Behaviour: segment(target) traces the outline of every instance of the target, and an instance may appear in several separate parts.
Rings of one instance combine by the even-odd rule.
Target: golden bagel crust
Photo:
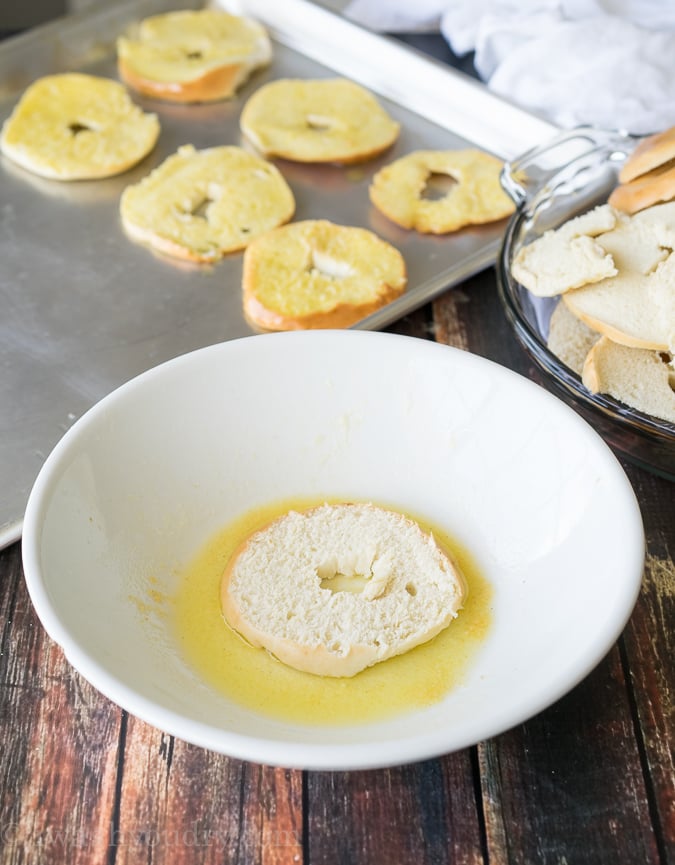
[[[112,80],[79,73],[66,73],[39,78],[26,90],[0,132],[0,149],[9,159],[35,174],[43,177],[65,181],[105,178],[126,171],[146,156],[154,147],[161,130],[156,115],[145,113],[132,102],[124,86]]]
[[[368,230],[362,228],[336,225],[326,220],[306,220],[281,227],[258,237],[245,250],[243,268],[243,303],[245,315],[252,324],[264,330],[292,330],[348,327],[392,301],[403,293],[407,282],[405,262],[400,252]]]
[[[443,234],[455,231],[467,225],[491,222],[509,215],[515,211],[514,203],[501,187],[500,174],[503,163],[498,159],[478,149],[439,151],[415,151],[389,164],[376,173],[369,189],[370,201],[389,219],[402,227],[424,233]],[[446,175],[457,182],[447,194],[436,200],[425,199],[423,194],[429,180],[434,173]]]
[[[625,162],[619,173],[619,179],[622,184],[630,181],[666,163],[675,158],[675,126],[660,133],[648,137],[642,140]]]
[[[609,204],[626,213],[633,214],[659,203],[671,201],[675,196],[675,165],[665,165],[656,168],[626,183],[619,185],[613,190],[608,199]]]
[[[235,146],[222,146],[198,151],[191,144],[182,147],[136,185],[127,187],[121,196],[120,211],[122,223],[129,236],[171,256],[197,262],[213,262],[230,252],[244,248],[253,238],[291,219],[295,206],[293,194],[276,167],[257,156]]]
[[[217,10],[196,10],[183,10],[152,16],[141,21],[133,35],[120,37],[117,42],[118,68],[121,77],[132,88],[146,95],[173,102],[211,102],[231,97],[254,70],[268,64],[273,53],[267,31],[256,21]]]
[[[669,351],[674,332],[664,331],[659,308],[652,306],[647,295],[646,284],[642,283],[633,290],[629,283],[623,282],[619,288],[601,283],[572,290],[562,296],[563,301],[571,312],[581,321],[599,334],[607,336],[614,342],[630,348]],[[612,316],[607,312],[618,305],[622,308],[635,307],[642,303],[645,308],[638,323],[631,314]],[[663,335],[653,336],[660,331]]]
[[[245,104],[240,120],[240,126],[243,133],[263,154],[306,163],[331,163],[350,164],[370,159],[388,148],[398,138],[400,127],[381,106],[372,94],[359,85],[345,78],[313,80],[289,79],[276,80],[259,88]]]

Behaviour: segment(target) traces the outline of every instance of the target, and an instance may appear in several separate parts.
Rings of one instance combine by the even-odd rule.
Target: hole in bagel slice
[[[308,270],[318,273],[326,277],[332,278],[343,279],[354,275],[354,270],[350,264],[346,261],[338,259],[316,249],[312,249],[309,262]]]
[[[359,574],[344,574],[337,572],[329,576],[322,577],[320,583],[321,589],[327,589],[333,593],[340,592],[348,592],[354,594],[360,594],[364,589],[370,577]]]
[[[336,556],[329,556],[318,564],[316,571],[322,588],[334,592],[348,592],[361,595],[366,600],[373,600],[385,594],[391,575],[391,563],[386,556],[378,557],[371,549],[356,550]]]
[[[219,200],[223,194],[223,190],[221,185],[215,182],[209,182],[206,187],[195,191],[193,196],[187,196],[178,206],[181,212],[187,217],[195,217],[209,221],[209,210],[210,206]]]
[[[195,205],[187,212],[191,215],[198,218],[207,219],[208,217],[208,209],[213,201],[210,197],[205,197]]]
[[[449,195],[458,184],[457,180],[449,174],[441,172],[432,172],[426,178],[425,185],[420,194],[420,198],[431,201],[439,200]]]
[[[78,120],[68,124],[69,131],[75,136],[82,132],[87,131],[96,131],[92,126],[78,122]]]
[[[305,118],[306,125],[311,129],[320,132],[324,132],[328,131],[334,127],[335,123],[333,119],[329,117],[317,114],[308,114]]]

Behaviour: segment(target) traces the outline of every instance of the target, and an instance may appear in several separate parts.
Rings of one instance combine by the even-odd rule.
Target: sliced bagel
[[[384,151],[397,139],[401,126],[392,119],[371,93],[359,85],[346,79],[279,79],[260,87],[245,104],[240,119],[241,130],[260,152],[266,155],[307,163],[333,163],[348,164],[367,160]]]
[[[606,337],[602,337],[589,352],[582,371],[582,381],[592,392],[608,394],[621,402],[642,412],[675,424],[675,370],[672,356],[643,349],[630,348],[616,343]]]
[[[260,236],[250,243],[244,255],[243,274],[243,304],[246,317],[257,327],[267,330],[288,330],[348,327],[400,296],[405,289],[407,279],[405,262],[399,251],[373,233],[363,228],[337,225],[327,220],[307,220],[286,225]]]
[[[127,187],[121,196],[120,209],[122,224],[130,237],[170,256],[197,262],[213,262],[230,252],[242,249],[257,236],[291,219],[295,208],[295,200],[289,187],[276,166],[234,145],[198,150],[186,144],[137,184]]]
[[[668,163],[638,177],[630,182],[617,186],[610,195],[608,201],[614,207],[628,214],[633,214],[659,203],[671,201],[675,196],[675,164]]]
[[[160,125],[156,115],[145,113],[132,102],[125,87],[109,79],[78,73],[66,73],[39,78],[25,92],[0,132],[0,150],[11,160],[32,173],[47,178],[65,181],[105,178],[124,172],[140,161],[154,148],[160,132]]]
[[[624,163],[619,173],[619,182],[624,184],[659,167],[675,159],[675,126],[641,140]]]
[[[675,339],[675,204],[669,203],[652,207],[635,215],[612,230],[597,238],[598,243],[612,259],[617,270],[616,275],[597,283],[566,292],[562,297],[573,313],[593,329],[617,342],[630,347],[666,351],[673,347]]]
[[[389,219],[402,227],[424,233],[443,234],[455,231],[467,225],[488,223],[506,217],[515,211],[515,204],[502,188],[500,181],[502,161],[480,150],[464,149],[439,151],[423,150],[410,153],[384,167],[376,173],[369,188],[370,201]],[[454,182],[443,196],[433,199],[424,196],[431,177],[441,175]]]
[[[173,11],[143,19],[132,34],[118,38],[117,44],[118,67],[121,78],[134,90],[155,98],[176,102],[211,102],[231,97],[255,70],[270,63],[272,53],[271,43],[264,27],[254,20],[215,9]]]
[[[533,242],[521,248],[513,260],[511,268],[514,278],[535,295],[542,297],[551,297],[590,283],[595,283],[617,274],[617,269],[611,256],[596,239],[618,226],[623,219],[622,215],[609,205],[601,205],[588,212],[569,220],[557,229],[547,231]]]
[[[221,589],[222,611],[229,625],[255,647],[264,647],[279,660],[299,670],[323,676],[350,677],[372,665],[405,652],[433,638],[456,617],[465,593],[464,579],[454,562],[418,524],[398,513],[366,504],[323,505],[303,513],[291,511],[252,535],[234,554],[224,573]]]
[[[567,366],[580,376],[587,356],[590,350],[601,337],[599,333],[589,327],[575,316],[563,302],[558,302],[550,318],[547,348]]]

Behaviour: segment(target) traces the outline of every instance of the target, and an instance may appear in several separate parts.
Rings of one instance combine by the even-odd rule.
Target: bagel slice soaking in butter
[[[375,664],[405,652],[432,639],[454,620],[465,596],[465,581],[453,559],[417,523],[401,514],[370,504],[327,504],[302,512],[290,511],[254,533],[240,546],[228,563],[221,584],[221,606],[226,623],[254,647],[263,647],[283,663],[301,671],[327,677],[350,677]]]

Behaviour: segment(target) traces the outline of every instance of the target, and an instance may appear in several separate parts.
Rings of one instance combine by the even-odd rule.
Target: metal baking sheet
[[[46,455],[77,418],[118,385],[158,363],[206,345],[252,334],[240,307],[241,253],[210,267],[190,266],[159,257],[125,237],[118,219],[118,197],[127,184],[138,181],[180,145],[242,144],[238,126],[239,111],[249,95],[264,82],[279,77],[349,76],[372,89],[402,126],[400,139],[386,155],[358,167],[304,166],[277,160],[297,199],[296,219],[321,218],[370,228],[400,249],[408,264],[409,286],[405,296],[359,324],[359,328],[379,329],[494,261],[505,225],[468,229],[448,237],[424,237],[391,224],[368,204],[367,188],[373,173],[388,161],[414,149],[479,146],[507,159],[553,135],[553,127],[490,94],[483,86],[393,40],[380,37],[307,0],[242,0],[222,7],[255,16],[268,26],[275,46],[272,66],[252,77],[235,100],[209,105],[174,105],[133,96],[143,108],[158,113],[162,130],[157,148],[139,166],[122,175],[101,181],[66,183],[41,179],[0,158],[0,547],[19,538],[27,495]],[[173,8],[198,7],[201,3],[135,0],[112,5],[105,4],[37,29],[0,45],[0,123],[7,117],[25,87],[38,76],[61,71],[81,71],[116,78],[114,40],[133,20]]]

